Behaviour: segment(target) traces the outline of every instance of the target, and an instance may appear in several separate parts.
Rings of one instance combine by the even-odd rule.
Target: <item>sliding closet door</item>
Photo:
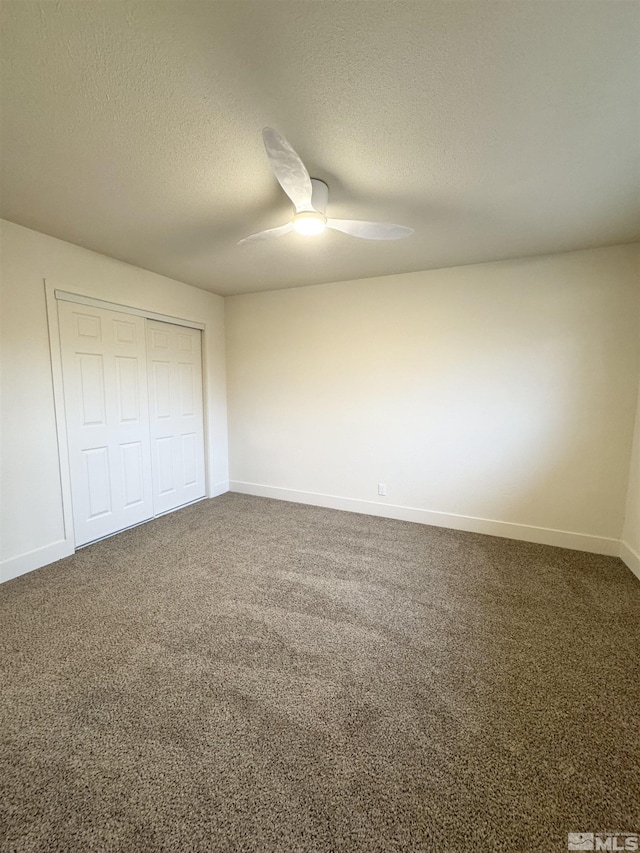
[[[203,497],[205,493],[201,331],[162,322],[147,320],[147,344],[150,426],[151,432],[154,510],[156,515]]]
[[[60,301],[58,305],[62,352],[63,374],[75,534],[75,545],[80,546],[150,518],[154,515],[151,473],[151,454],[147,394],[147,368],[145,338],[145,320],[139,317],[73,303]]]

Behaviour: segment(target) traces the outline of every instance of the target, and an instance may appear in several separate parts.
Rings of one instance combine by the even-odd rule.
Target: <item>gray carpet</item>
[[[240,495],[230,494],[179,511],[86,549],[69,558],[1,586],[0,849],[4,851],[284,851],[432,851],[436,853],[566,851],[568,831],[640,830],[640,729],[639,644],[640,584],[618,559]]]

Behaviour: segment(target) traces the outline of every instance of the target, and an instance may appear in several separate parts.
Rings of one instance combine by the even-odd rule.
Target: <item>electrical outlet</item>
[[[383,483],[379,483],[378,486],[378,494],[381,496],[386,496],[387,494],[387,485]]]

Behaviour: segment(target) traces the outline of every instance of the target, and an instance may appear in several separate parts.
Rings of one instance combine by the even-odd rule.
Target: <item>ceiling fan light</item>
[[[301,212],[294,215],[293,225],[296,232],[306,236],[314,236],[324,232],[326,225],[326,219],[322,214],[314,212]]]

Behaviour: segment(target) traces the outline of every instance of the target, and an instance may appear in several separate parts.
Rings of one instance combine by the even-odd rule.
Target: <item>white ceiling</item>
[[[80,0],[76,2],[2,0],[2,216],[23,225],[220,294],[305,285],[640,240],[640,3],[616,0],[488,2],[380,0],[232,0],[228,2]],[[311,239],[295,235],[237,248],[236,241],[247,234],[286,222],[292,210],[270,171],[260,135],[264,125],[274,126],[291,141],[312,174],[330,184],[329,216],[393,221],[416,228],[413,237],[394,243],[358,240],[333,231]]]

